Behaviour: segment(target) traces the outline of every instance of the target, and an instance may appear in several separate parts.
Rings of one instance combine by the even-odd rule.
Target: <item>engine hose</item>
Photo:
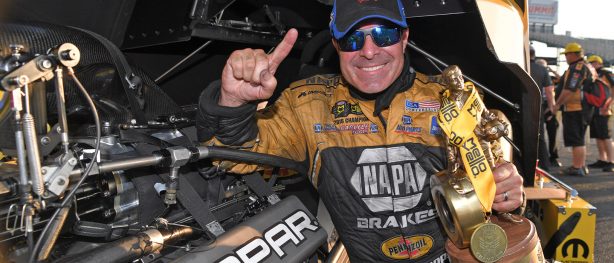
[[[70,256],[66,259],[62,259],[56,262],[69,263],[73,263],[122,262],[130,262],[141,257],[146,256],[156,251],[162,249],[166,244],[167,246],[190,237],[195,233],[191,227],[169,227],[169,229],[150,229],[136,235],[117,240],[86,252]]]
[[[291,159],[270,155],[240,150],[218,147],[211,146],[209,147],[199,147],[200,158],[207,158],[229,160],[241,162],[260,164],[291,169],[302,175],[307,175],[307,166],[303,163]]]

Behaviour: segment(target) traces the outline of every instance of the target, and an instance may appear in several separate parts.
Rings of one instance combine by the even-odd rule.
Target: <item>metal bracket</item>
[[[69,159],[61,158],[66,160],[61,165],[59,168],[56,166],[47,166],[43,167],[42,171],[44,176],[44,180],[47,187],[47,191],[59,197],[67,188],[69,184],[69,176],[73,169],[76,165],[78,163],[76,158],[72,155],[67,158]]]
[[[216,236],[216,237],[221,235],[225,232],[223,228],[219,222],[217,221],[212,221],[206,225],[207,230],[211,233]]]

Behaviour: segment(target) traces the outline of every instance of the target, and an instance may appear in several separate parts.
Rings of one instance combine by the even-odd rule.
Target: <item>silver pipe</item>
[[[12,90],[13,109],[15,112],[15,133],[16,147],[18,158],[20,185],[25,188],[26,185],[28,185],[28,177],[26,163],[26,156],[22,125],[21,120],[21,116],[20,111],[22,110],[21,103],[22,99],[20,89]]]
[[[68,130],[65,102],[63,78],[63,71],[61,67],[57,67],[55,70],[55,75],[56,97],[56,102],[58,118],[58,123],[61,130],[60,132],[62,145],[65,153],[69,152]]]
[[[542,174],[544,175],[552,181],[559,185],[562,188],[568,193],[567,200],[568,201],[578,196],[578,191],[565,183],[559,179],[550,174],[549,173],[542,170],[543,172]]]
[[[132,158],[121,160],[99,163],[98,169],[93,169],[90,175],[94,174],[98,174],[118,170],[124,170],[134,168],[151,166],[159,164],[164,158],[158,155],[151,155],[153,156],[140,157]],[[70,173],[70,176],[77,176],[82,175],[83,169],[79,168],[74,170]]]

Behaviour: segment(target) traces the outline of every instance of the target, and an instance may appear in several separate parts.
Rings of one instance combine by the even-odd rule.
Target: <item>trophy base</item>
[[[491,216],[491,222],[498,225],[503,228],[506,233],[508,240],[508,245],[504,255],[498,262],[506,263],[517,262],[546,262],[542,250],[539,238],[537,234],[536,229],[533,223],[527,219],[523,217],[522,222],[518,223],[509,222],[496,216]],[[453,242],[449,239],[447,239],[445,247],[452,263],[456,263],[475,262],[479,262],[473,255],[470,248],[461,249],[455,246]]]

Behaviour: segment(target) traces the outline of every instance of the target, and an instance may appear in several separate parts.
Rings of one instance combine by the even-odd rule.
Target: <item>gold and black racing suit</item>
[[[429,180],[432,175],[446,167],[445,152],[441,130],[436,121],[442,87],[435,77],[426,77],[405,65],[402,76],[392,84],[397,86],[381,110],[376,110],[377,100],[360,99],[340,75],[320,75],[295,82],[283,92],[276,103],[251,117],[256,106],[248,105],[238,108],[229,108],[218,106],[219,84],[213,84],[204,91],[199,101],[200,111],[198,119],[199,137],[210,145],[232,144],[253,145],[252,151],[271,154],[309,163],[309,177],[330,213],[335,226],[352,262],[448,262],[444,247],[445,236],[439,228],[434,204],[431,198]],[[242,173],[252,171],[255,167],[247,165],[237,165],[232,168],[232,172]]]

